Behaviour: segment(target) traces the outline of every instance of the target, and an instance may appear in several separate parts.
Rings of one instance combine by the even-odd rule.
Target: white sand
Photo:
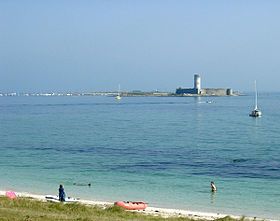
[[[226,216],[231,216],[232,218],[239,219],[243,217],[241,216],[236,216],[228,214],[213,213],[207,212],[202,212],[185,210],[175,209],[158,208],[152,207],[147,207],[144,211],[142,210],[137,210],[137,212],[154,215],[154,216],[171,217],[186,217],[194,219],[213,220],[218,218],[222,218]],[[111,202],[105,202],[90,200],[84,200],[80,199],[79,202],[83,204],[90,205],[97,205],[103,207],[111,206],[114,204]],[[15,192],[18,197],[28,197],[33,198],[39,200],[46,201],[45,197],[46,196],[42,195],[33,194],[25,192]],[[259,218],[255,218],[255,220],[278,221],[276,220]],[[1,191],[0,189],[0,195],[5,195],[6,191]],[[247,220],[254,220],[254,218],[250,217],[246,217]]]

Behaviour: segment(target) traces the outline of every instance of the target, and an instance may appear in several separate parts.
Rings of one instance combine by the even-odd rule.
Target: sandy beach
[[[224,217],[229,216],[233,218],[238,219],[242,218],[242,216],[236,216],[229,214],[216,213],[204,212],[194,211],[166,208],[148,207],[144,210],[135,210],[140,213],[153,215],[155,216],[159,216],[159,215],[166,218],[169,217],[186,217],[194,219],[213,220]],[[111,202],[88,200],[79,199],[79,203],[81,203],[87,205],[95,205],[103,207],[111,206],[115,203]],[[34,194],[25,192],[15,192],[18,197],[25,197],[32,198],[36,200],[46,201],[45,196],[43,195]],[[258,220],[277,221],[274,219],[266,219],[255,217],[246,217],[247,220]],[[6,191],[0,190],[0,195],[3,196],[5,195]]]

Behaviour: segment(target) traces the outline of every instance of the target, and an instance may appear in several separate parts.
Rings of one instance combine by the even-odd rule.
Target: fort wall
[[[230,88],[201,88],[200,75],[196,74],[194,76],[194,88],[181,88],[181,87],[176,89],[176,94],[179,95],[189,94],[194,95],[199,95],[204,96],[202,95],[209,96],[232,96],[233,94],[232,89]]]
[[[222,88],[214,89],[216,88],[206,88],[202,89],[188,88],[179,88],[177,89],[176,90],[176,94],[180,95],[181,94],[190,94],[199,95],[216,96],[231,96],[232,94],[232,89]]]

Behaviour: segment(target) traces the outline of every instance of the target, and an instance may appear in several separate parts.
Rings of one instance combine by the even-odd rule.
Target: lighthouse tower
[[[194,77],[194,89],[197,89],[199,91],[201,88],[201,82],[200,75],[199,74],[195,74]]]

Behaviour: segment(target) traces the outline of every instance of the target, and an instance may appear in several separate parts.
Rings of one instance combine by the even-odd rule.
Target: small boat
[[[146,209],[147,205],[145,202],[141,201],[136,202],[128,201],[118,201],[113,204],[116,205],[123,207],[124,209],[131,210],[142,210]]]
[[[249,116],[254,117],[261,117],[262,116],[262,112],[260,110],[256,109],[254,109],[249,115]]]
[[[121,99],[120,92],[120,86],[119,84],[118,94],[115,98],[115,99],[120,100]]]
[[[45,198],[47,201],[56,202],[60,202],[59,198],[58,196],[46,195]],[[64,203],[75,203],[79,202],[79,199],[78,198],[66,197]]]
[[[255,82],[255,107],[253,111],[249,114],[249,116],[254,117],[258,117],[262,116],[262,114],[261,110],[258,109],[257,102],[257,92],[256,83],[256,79]]]

